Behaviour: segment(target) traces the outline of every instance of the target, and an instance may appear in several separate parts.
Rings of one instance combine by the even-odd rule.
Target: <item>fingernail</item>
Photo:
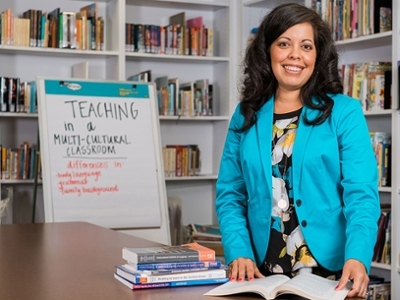
[[[238,281],[243,281],[243,278],[239,278]]]
[[[338,284],[335,288],[336,291],[339,287],[339,286]]]
[[[230,280],[231,281],[235,281],[235,277],[231,277]]]
[[[248,279],[249,281],[253,280],[253,277],[249,277]]]

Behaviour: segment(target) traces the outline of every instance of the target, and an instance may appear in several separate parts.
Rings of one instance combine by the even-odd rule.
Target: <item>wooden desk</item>
[[[83,222],[68,222],[64,223],[26,224],[0,225],[0,300],[55,300],[72,299],[99,300],[104,299],[111,300],[115,299],[156,300],[191,300],[200,299],[225,300],[264,299],[256,295],[247,295],[223,297],[206,297],[202,294],[216,286],[212,285],[153,289],[132,291],[114,278],[115,265],[124,263],[122,256],[122,246],[137,247],[154,246],[159,244],[153,242]]]

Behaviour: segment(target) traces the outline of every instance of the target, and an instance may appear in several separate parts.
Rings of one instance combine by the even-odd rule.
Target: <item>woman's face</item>
[[[287,91],[300,90],[303,85],[309,80],[313,72],[317,55],[314,39],[314,34],[312,26],[308,23],[303,23],[292,26],[287,30],[276,40],[271,44],[271,63],[273,72],[278,82],[278,89]]]

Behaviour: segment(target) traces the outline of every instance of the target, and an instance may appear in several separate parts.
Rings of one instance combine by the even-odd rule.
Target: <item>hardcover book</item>
[[[198,271],[176,272],[171,272],[159,274],[150,274],[143,271],[135,271],[123,265],[117,265],[116,268],[116,273],[121,276],[133,283],[138,284],[150,283],[169,282],[173,282],[190,280],[209,279],[222,278],[226,278],[226,269],[215,269]]]
[[[191,262],[171,263],[166,263],[144,264],[140,264],[128,263],[129,265],[138,270],[161,270],[159,269],[167,270],[180,269],[201,268],[206,268],[210,269],[215,268],[220,268],[222,265],[221,261],[217,260],[215,261],[207,261],[201,262],[195,261]]]
[[[191,286],[202,285],[217,284],[226,283],[228,280],[228,278],[222,278],[191,280],[186,281],[168,282],[164,282],[144,284],[135,284],[115,273],[114,272],[114,277],[119,281],[128,287],[133,290],[138,289],[158,288],[167,287]]]
[[[215,251],[206,247],[200,245],[196,243],[190,243],[177,246],[166,246],[143,248],[130,248],[124,247],[122,251],[122,257],[129,262],[138,264],[145,263],[154,263],[177,262],[211,261],[215,260]]]
[[[344,300],[350,290],[350,286],[345,287],[343,290],[337,291],[335,289],[339,281],[330,280],[310,273],[302,273],[291,279],[284,275],[274,275],[263,278],[258,278],[251,281],[240,282],[232,281],[217,287],[204,294],[208,296],[220,296],[237,294],[242,293],[255,293],[260,295],[267,299],[275,299],[278,295],[288,294],[297,295],[307,299],[318,300]]]

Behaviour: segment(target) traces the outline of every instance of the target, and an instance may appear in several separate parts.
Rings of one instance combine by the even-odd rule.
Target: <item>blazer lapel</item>
[[[305,115],[310,119],[314,119],[317,115],[317,111],[310,109],[304,106],[300,117],[298,129],[297,131],[293,148],[293,179],[294,189],[298,190],[300,182],[301,176],[301,172],[304,161],[305,150],[307,152],[307,147],[311,147],[307,144],[310,135],[314,126],[306,124],[303,119]]]
[[[268,185],[267,192],[272,193],[272,178],[271,155],[272,133],[274,101],[274,97],[271,97],[257,113],[257,121],[255,125],[256,135],[258,139],[258,151],[262,164],[265,178]],[[318,111],[310,109],[304,106],[300,118],[293,151],[293,180],[295,190],[298,190],[301,177],[301,173],[305,152],[309,146],[307,142],[314,126],[305,124],[303,120],[305,114],[309,119],[313,119],[317,116]]]
[[[273,113],[274,103],[274,96],[267,101],[264,105],[257,113],[257,121],[255,125],[256,133],[258,140],[258,151],[262,163],[263,169],[267,184],[268,188],[266,189],[269,194],[272,190],[272,179],[271,154],[272,132]]]

